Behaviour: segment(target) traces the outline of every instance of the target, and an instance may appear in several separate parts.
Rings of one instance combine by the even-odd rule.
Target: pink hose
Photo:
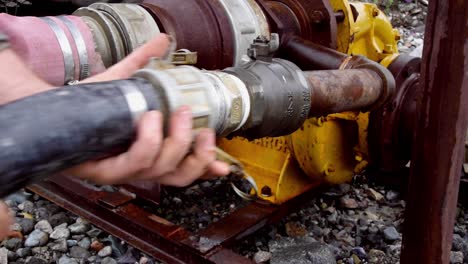
[[[53,29],[42,19],[35,17],[17,17],[6,14],[0,14],[0,31],[9,36],[12,48],[25,62],[31,69],[35,73],[48,82],[57,86],[64,84],[65,76],[65,68],[64,57],[61,46]],[[66,16],[78,29],[86,46],[87,55],[87,59],[89,66],[89,73],[93,75],[106,70],[100,56],[95,50],[95,46],[92,34],[90,30],[80,17],[72,16]],[[75,41],[66,25],[59,19],[54,17],[50,17],[63,31],[65,34],[72,52],[74,65],[75,69],[74,74],[74,78],[78,80],[80,68],[80,62]]]

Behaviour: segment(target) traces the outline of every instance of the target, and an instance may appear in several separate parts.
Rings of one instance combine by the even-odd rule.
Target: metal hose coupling
[[[235,76],[218,71],[203,71],[191,66],[175,66],[162,60],[157,59],[153,59],[145,68],[136,72],[133,77],[143,78],[151,82],[159,94],[163,95],[164,100],[162,112],[167,115],[183,105],[187,105],[191,107],[193,115],[194,125],[194,129],[205,127],[211,128],[215,130],[218,136],[224,136],[241,128],[246,122],[250,113],[251,104],[249,94],[245,85],[240,79]]]
[[[307,118],[310,110],[310,92],[309,85],[302,71],[292,63],[281,59],[273,59],[264,53],[271,53],[272,49],[265,48],[264,45],[271,45],[267,39],[259,38],[251,47],[256,51],[249,54],[254,54],[258,59],[253,58],[250,62],[237,67],[228,68],[222,71],[204,71],[191,66],[175,66],[167,60],[153,59],[147,67],[134,73],[134,77],[143,78],[151,82],[158,93],[162,94],[165,99],[163,113],[170,113],[180,106],[189,105],[193,112],[194,128],[208,127],[213,128],[220,137],[231,135],[237,135],[252,139],[270,136],[286,135],[298,129]]]

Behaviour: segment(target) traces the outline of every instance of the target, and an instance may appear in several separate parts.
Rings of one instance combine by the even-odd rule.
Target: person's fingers
[[[199,179],[209,180],[218,177],[226,176],[230,173],[230,169],[228,164],[226,163],[221,161],[215,160],[209,166],[207,172]]]
[[[144,114],[138,125],[137,132],[137,138],[128,151],[117,156],[98,161],[94,161],[88,162],[74,168],[69,172],[80,177],[90,179],[101,184],[113,184],[123,182],[128,178],[140,173],[149,168],[151,168],[161,148],[163,133],[163,118],[161,113],[156,111],[152,111]]]
[[[213,130],[209,129],[203,129],[197,136],[193,153],[185,158],[184,160],[175,171],[161,177],[157,180],[162,184],[180,187],[187,186],[207,172],[211,163],[215,161],[216,157],[215,146],[215,134]]]
[[[161,57],[166,51],[168,47],[170,42],[168,36],[165,34],[159,34],[148,42],[134,51],[121,61],[114,65],[104,72],[95,76],[89,78],[82,81],[80,81],[85,83],[106,81],[118,79],[122,79],[130,77],[134,72],[140,69],[146,65],[151,57]]]
[[[174,171],[189,151],[192,143],[192,127],[193,123],[192,118],[192,112],[188,106],[183,106],[171,115],[169,127],[169,133],[168,137],[164,139],[160,153],[152,168],[141,175],[141,179],[153,179]]]
[[[0,240],[3,240],[8,234],[10,230],[10,227],[13,222],[7,205],[2,202],[0,202]]]

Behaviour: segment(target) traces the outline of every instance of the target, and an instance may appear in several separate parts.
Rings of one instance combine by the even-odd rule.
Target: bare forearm
[[[55,88],[39,78],[31,71],[28,68],[22,61],[17,54],[16,54],[10,49],[6,49],[0,52],[0,104],[4,104],[18,99],[24,97],[37,93],[52,89]]]

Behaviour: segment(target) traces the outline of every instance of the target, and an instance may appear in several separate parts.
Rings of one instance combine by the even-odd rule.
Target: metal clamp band
[[[10,44],[9,46],[9,40],[8,36],[0,32],[0,51],[4,50],[5,49],[9,48]]]
[[[59,16],[58,18],[65,24],[74,39],[78,54],[80,63],[80,71],[79,80],[82,80],[90,76],[90,69],[88,59],[87,49],[85,41],[81,33],[78,28],[70,19],[65,16]]]
[[[127,102],[129,109],[131,113],[132,119],[135,124],[140,118],[143,114],[149,110],[147,102],[142,92],[137,88],[136,88],[132,82],[128,81],[128,85],[120,85],[119,87],[125,98]]]
[[[41,17],[42,20],[48,24],[50,28],[54,31],[57,41],[58,41],[62,51],[63,58],[65,69],[65,73],[64,84],[75,80],[75,65],[73,57],[73,52],[67,37],[65,33],[59,25],[52,19],[48,17]]]

